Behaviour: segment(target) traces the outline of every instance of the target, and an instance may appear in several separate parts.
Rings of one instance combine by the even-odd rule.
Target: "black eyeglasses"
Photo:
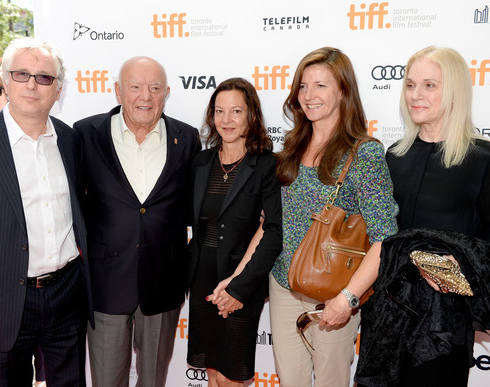
[[[34,75],[23,71],[10,71],[11,77],[14,81],[22,83],[26,83],[31,79],[29,78],[34,77],[36,83],[40,85],[47,86],[52,85],[54,81],[57,77],[52,76],[44,74],[38,74]]]

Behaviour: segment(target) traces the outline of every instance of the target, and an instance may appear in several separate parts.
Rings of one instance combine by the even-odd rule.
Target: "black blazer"
[[[19,331],[23,312],[26,293],[26,282],[29,258],[28,243],[28,238],[21,195],[12,152],[4,119],[3,112],[0,111],[0,254],[0,352],[10,351],[14,344]],[[90,290],[90,284],[85,227],[77,195],[80,185],[79,177],[81,144],[78,135],[68,126],[58,119],[51,117],[58,138],[57,143],[65,169],[69,185],[75,238],[82,256],[88,295],[89,317],[93,324],[92,304]]]
[[[167,135],[167,157],[165,166],[153,189],[144,203],[140,203],[129,182],[118,159],[111,135],[111,117],[121,111],[119,106],[107,113],[89,117],[75,123],[74,128],[81,134],[83,146],[83,182],[85,191],[83,209],[87,225],[89,257],[91,265],[92,286],[95,310],[107,314],[132,314],[139,305],[143,313],[150,315],[164,312],[180,307],[184,300],[186,284],[187,258],[187,218],[190,181],[190,166],[193,155],[201,148],[197,129],[164,115]]]
[[[276,159],[271,152],[266,152],[262,155],[253,155],[247,153],[224,200],[218,220],[217,260],[218,276],[220,281],[232,275],[242,258],[260,223],[261,210],[265,211],[265,220],[263,224],[264,234],[252,257],[240,275],[234,278],[226,289],[229,294],[241,302],[263,299],[268,296],[268,274],[282,249],[282,213],[280,187],[275,174]],[[193,203],[193,233],[197,235],[199,231],[199,217],[206,192],[211,168],[214,158],[219,156],[216,148],[210,150],[206,150],[198,154],[193,163],[194,196]],[[199,255],[199,250],[197,244],[197,238],[193,238],[191,245],[191,261],[189,270],[188,285],[192,282],[197,266]]]

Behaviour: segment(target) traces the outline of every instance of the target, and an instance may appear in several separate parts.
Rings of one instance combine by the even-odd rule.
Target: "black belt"
[[[77,262],[79,257],[77,257],[69,262],[62,268],[56,271],[35,277],[27,277],[27,285],[39,288],[45,287],[53,284],[59,281],[64,274]]]

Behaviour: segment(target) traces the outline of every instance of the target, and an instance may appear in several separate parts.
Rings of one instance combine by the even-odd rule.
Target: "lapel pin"
[[[174,144],[177,145],[178,143],[178,142],[177,138],[174,138]]]

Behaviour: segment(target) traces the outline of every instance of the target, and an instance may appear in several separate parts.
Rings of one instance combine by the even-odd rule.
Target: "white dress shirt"
[[[140,145],[136,140],[134,133],[130,131],[125,122],[123,116],[123,112],[121,107],[121,112],[112,116],[111,121],[111,134],[117,155],[127,178],[141,204],[145,201],[151,192],[161,174],[166,162],[167,152],[167,145],[165,121],[161,118],[153,130],[148,133],[144,141]]]
[[[15,121],[9,111],[8,104],[3,111],[19,184],[27,229],[29,254],[28,277],[34,277],[55,271],[63,267],[71,260],[79,255],[74,235],[69,187],[65,170],[57,144],[57,135],[50,119],[48,117],[46,133],[35,140],[24,132]]]

